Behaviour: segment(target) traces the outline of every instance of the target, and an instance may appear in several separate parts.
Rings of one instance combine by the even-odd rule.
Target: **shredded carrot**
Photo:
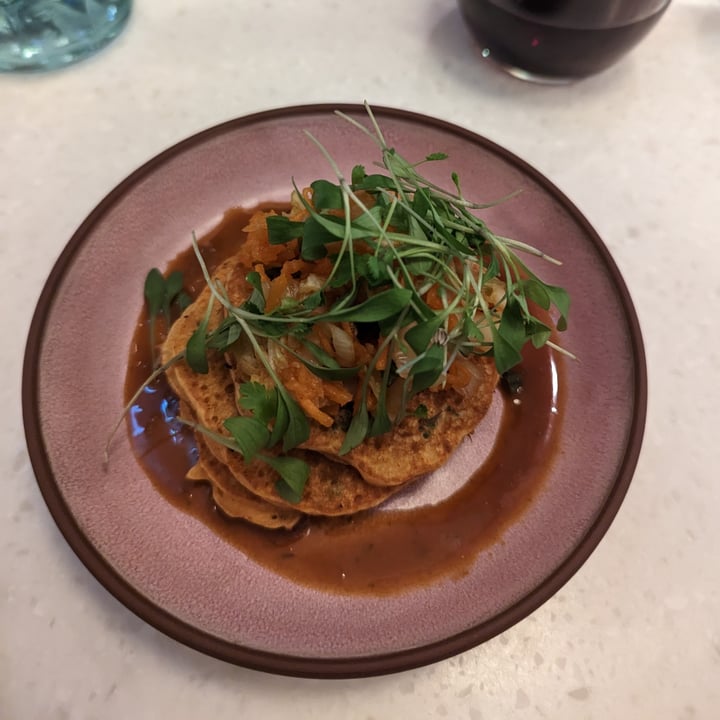
[[[273,211],[268,211],[258,210],[250,217],[247,224],[243,229],[244,232],[266,231],[266,221],[267,217],[276,215],[277,213]]]
[[[262,281],[266,282],[270,282],[269,278],[266,273],[264,265],[261,263],[257,263],[253,266],[253,270],[259,274]]]
[[[431,309],[438,310],[444,309],[446,306],[440,292],[440,287],[438,283],[434,283],[431,287],[425,294],[424,299],[427,304]],[[450,302],[455,299],[456,293],[451,290],[446,290],[445,294],[447,302]]]
[[[314,273],[322,277],[328,277],[332,271],[333,267],[333,263],[328,256],[311,263],[305,263],[305,267],[300,272],[304,275]]]
[[[356,365],[358,364],[365,365],[369,363],[375,353],[375,348],[369,344],[362,344],[355,338],[353,342],[353,347],[355,359],[354,361]]]
[[[276,277],[270,282],[270,286],[266,298],[265,312],[269,313],[279,306],[286,293],[288,286],[288,281],[290,276],[283,272]]]
[[[243,229],[246,234],[246,238],[239,250],[237,256],[245,266],[250,267],[255,263],[260,262],[269,267],[276,267],[286,260],[296,257],[298,253],[298,245],[297,240],[292,240],[285,244],[272,246],[269,242],[266,221],[268,217],[278,215],[273,211],[257,211],[250,218],[247,225]]]
[[[445,306],[440,294],[439,285],[435,282],[424,296],[424,300],[431,309],[438,310],[444,309]],[[457,325],[459,321],[456,314],[449,314],[447,321],[447,327],[448,331],[452,331]],[[455,298],[455,292],[448,292],[447,295],[449,301]]]
[[[288,217],[291,221],[298,222],[305,220],[309,215],[308,211],[293,192],[293,200],[290,212],[288,213]],[[302,190],[302,196],[308,203],[312,205],[312,197],[313,193],[312,188],[307,187]]]
[[[354,408],[353,412],[356,413],[360,407],[362,399],[362,390],[366,372],[360,371],[357,377],[357,384],[353,398]],[[368,411],[372,413],[377,408],[377,400],[371,391],[366,394],[366,406]]]
[[[293,362],[280,371],[281,378],[286,388],[301,407],[307,416],[315,420],[324,426],[329,427],[332,423],[332,419],[327,414],[322,412],[314,400],[320,395],[321,387],[321,380],[311,373],[299,363]]]
[[[336,410],[338,405],[348,404],[354,395],[339,381],[322,380],[297,361],[292,361],[288,366],[279,371],[284,385],[303,410],[306,415],[325,427],[330,427],[335,420],[324,410],[331,406]]]
[[[328,257],[310,262],[297,258],[289,260],[284,263],[281,271],[289,276],[299,273],[301,278],[304,278],[311,274],[315,274],[322,277],[327,277],[332,270],[332,261]]]
[[[313,327],[310,336],[322,349],[326,353],[331,356],[334,356],[334,348],[331,341],[331,334],[327,323],[316,323]]]
[[[327,399],[340,405],[344,405],[350,402],[353,398],[353,394],[340,382],[328,381],[323,381],[323,388],[324,394]]]
[[[298,258],[284,262],[280,273],[290,276],[297,272],[303,272],[303,270],[309,272],[313,265],[313,264]]]
[[[465,363],[456,361],[449,367],[447,375],[447,385],[452,388],[459,389],[467,386],[472,378],[472,375],[465,365]]]
[[[334,423],[333,418],[321,410],[311,401],[306,398],[299,398],[297,401],[300,406],[308,417],[316,421],[324,427],[330,427]]]
[[[426,293],[424,298],[426,303],[431,309],[438,310],[444,307],[442,299],[439,292],[439,285],[436,283],[431,286],[431,287]]]
[[[385,370],[387,364],[390,344],[386,344],[383,348],[379,356],[375,366],[376,370],[381,371]]]

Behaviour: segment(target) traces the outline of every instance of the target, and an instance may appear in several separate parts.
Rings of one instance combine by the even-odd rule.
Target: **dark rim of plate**
[[[57,260],[41,293],[31,324],[24,357],[22,387],[23,420],[29,454],[41,493],[59,529],[74,552],[100,583],[125,606],[155,628],[185,645],[225,661],[256,670],[291,676],[319,678],[358,678],[403,671],[437,662],[472,648],[501,633],[532,613],[556,593],[583,565],[609,528],[624,499],[638,461],[645,426],[647,399],[647,376],[644,348],[638,319],[627,287],[609,251],[592,226],[568,198],[541,173],[506,149],[471,131],[442,120],[394,108],[373,107],[375,114],[445,130],[490,151],[529,176],[560,202],[594,244],[615,286],[627,320],[634,359],[634,413],[623,456],[615,482],[588,531],[564,562],[539,585],[509,608],[490,619],[460,633],[437,642],[396,652],[362,657],[324,659],[276,654],[237,645],[208,634],[180,620],[150,601],[126,581],[103,558],[77,524],[56,483],[44,443],[38,408],[38,358],[49,312],[60,284],[93,227],[128,189],[178,153],[230,130],[271,120],[336,111],[363,112],[362,105],[340,103],[294,106],[261,112],[228,121],[194,135],[172,146],[150,160],[117,185],[94,209],[76,231]]]

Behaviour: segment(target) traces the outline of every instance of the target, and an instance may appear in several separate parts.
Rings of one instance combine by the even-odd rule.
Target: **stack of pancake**
[[[310,471],[302,496],[296,504],[283,499],[276,490],[277,474],[268,464],[256,459],[246,462],[241,454],[212,439],[207,433],[195,431],[200,460],[188,473],[188,479],[209,482],[212,486],[214,502],[226,515],[269,528],[292,528],[304,515],[317,516],[347,515],[377,506],[406,485],[441,466],[467,435],[473,431],[489,408],[498,378],[492,358],[477,357],[471,360],[480,379],[469,398],[451,388],[425,390],[414,397],[404,419],[385,434],[370,438],[346,454],[339,454],[346,433],[339,421],[328,428],[310,419],[311,431],[307,442],[287,453],[306,461]],[[210,351],[208,374],[195,373],[183,359],[173,364],[166,373],[170,385],[180,400],[180,416],[214,433],[230,437],[223,424],[227,418],[247,413],[238,404],[239,384],[246,380],[232,361],[231,352]],[[184,350],[188,340],[205,315],[212,294],[208,286],[172,326],[162,348],[162,360],[166,362]],[[238,259],[231,257],[215,270],[212,278],[234,294],[230,299],[235,306],[241,303],[247,288],[233,280],[248,271]],[[208,331],[222,323],[226,311],[220,303],[214,302]],[[277,454],[282,450],[277,446],[264,452]],[[423,413],[412,412],[422,404]]]

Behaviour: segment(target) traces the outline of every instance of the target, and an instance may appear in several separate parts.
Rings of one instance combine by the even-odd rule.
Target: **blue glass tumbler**
[[[102,49],[120,33],[127,23],[131,8],[132,0],[0,0],[0,71],[39,71],[56,69],[79,61]]]

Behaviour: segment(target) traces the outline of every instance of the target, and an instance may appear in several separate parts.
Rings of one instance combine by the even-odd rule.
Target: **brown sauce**
[[[133,450],[156,488],[170,503],[194,516],[254,561],[295,582],[335,593],[385,595],[432,583],[442,577],[462,577],[480,551],[501,540],[502,532],[522,515],[541,488],[556,451],[563,387],[557,376],[561,368],[549,349],[529,349],[519,370],[523,381],[522,393],[513,398],[503,392],[504,406],[499,438],[488,458],[460,490],[436,505],[403,511],[378,509],[339,519],[305,519],[292,531],[268,530],[225,517],[214,505],[209,485],[184,480],[185,472],[195,463],[196,453],[192,433],[174,419],[177,401],[165,383],[161,381],[143,394],[129,414],[128,425]],[[205,259],[211,270],[241,243],[248,212],[231,209],[219,226],[200,241]],[[144,313],[138,324],[131,348],[125,390],[128,399],[150,374],[152,359]],[[191,248],[177,257],[167,268],[183,270],[186,290],[194,297],[205,284]]]

